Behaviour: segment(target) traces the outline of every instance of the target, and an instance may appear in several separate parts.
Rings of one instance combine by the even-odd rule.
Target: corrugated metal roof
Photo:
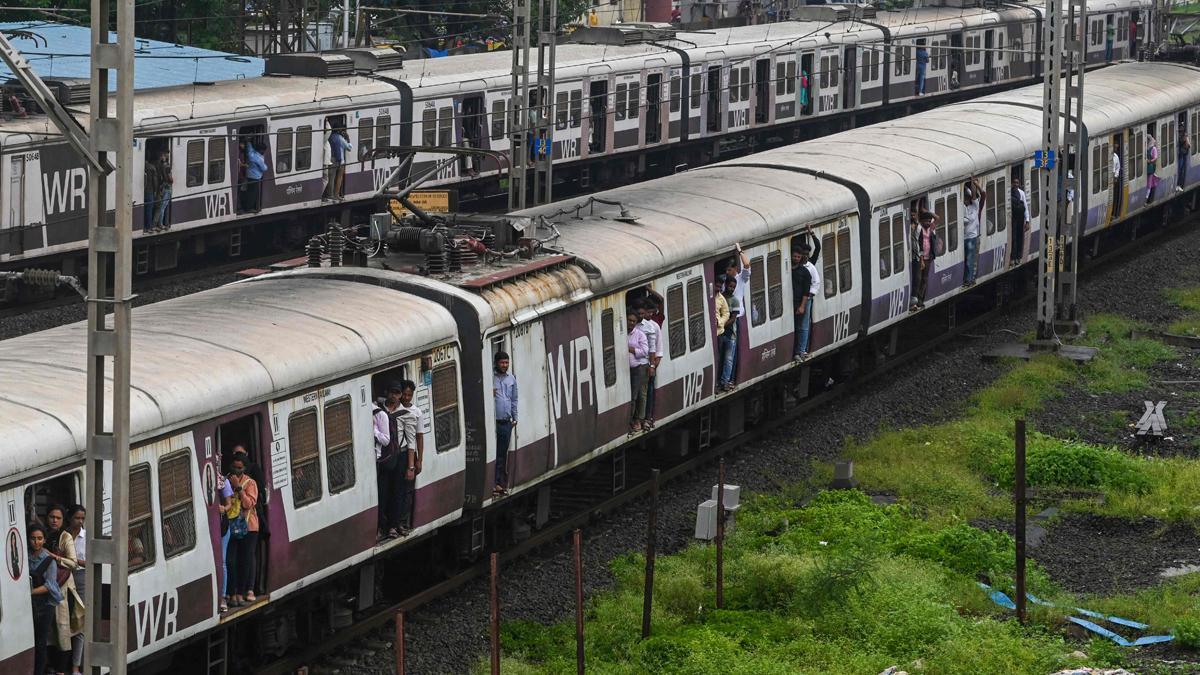
[[[218,51],[139,38],[135,42],[135,89],[144,89],[211,81],[261,77],[264,71],[264,60],[256,57],[245,57]],[[28,38],[12,38],[11,43],[24,54],[40,77],[90,78],[90,28],[54,23],[27,21],[0,23],[0,30],[24,30],[40,36],[45,42]],[[0,78],[6,80],[13,76],[8,68],[0,64]],[[110,90],[115,91],[116,79],[110,77]]]

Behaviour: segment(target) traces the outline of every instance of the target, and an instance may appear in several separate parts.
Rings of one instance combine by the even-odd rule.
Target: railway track
[[[657,467],[659,486],[714,465],[720,457],[735,453],[742,447],[767,438],[801,416],[814,411],[934,351],[1015,307],[1024,308],[1033,303],[1035,283],[1024,284],[1028,290],[1019,294],[1008,293],[999,285],[1013,283],[1005,278],[979,288],[976,293],[926,311],[944,314],[948,322],[940,329],[926,323],[927,334],[914,335],[903,351],[867,371],[799,402],[788,395],[790,371],[751,388],[736,391],[724,398],[759,398],[759,420],[747,420],[746,432],[673,461],[665,461],[662,453],[626,453],[621,448],[610,453],[611,460],[624,464],[623,477],[634,476],[618,491],[614,485],[607,495],[596,480],[586,494],[570,488],[572,511],[552,521],[525,540],[498,551],[501,563],[512,562],[561,540],[591,521],[650,494],[656,483],[651,470]],[[458,589],[489,572],[486,559],[465,568],[446,579],[393,602],[383,603],[364,612],[352,625],[318,642],[264,666],[258,671],[270,675],[282,675],[310,665],[387,624],[400,611],[410,612]],[[1104,263],[1170,240],[1189,227],[1200,223],[1200,218],[1184,213],[1174,225],[1159,227],[1133,239],[1136,229],[1107,233],[1100,242],[1103,254],[1080,257],[1081,279],[1105,270]],[[963,321],[953,305],[974,301],[988,306]],[[582,484],[587,466],[560,478],[555,487],[574,480]],[[1037,275],[1032,262],[1021,269],[1021,275]],[[657,429],[644,437],[669,433],[676,425]],[[812,366],[829,366],[831,358],[814,360]],[[1151,214],[1145,217],[1143,224],[1158,216]]]

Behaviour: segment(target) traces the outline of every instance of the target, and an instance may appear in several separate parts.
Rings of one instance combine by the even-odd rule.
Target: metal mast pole
[[[108,175],[92,166],[89,170],[89,209],[86,482],[88,608],[84,672],[99,674],[104,668],[114,675],[125,675],[128,649],[128,513],[130,368],[133,133],[134,0],[91,0],[91,40],[90,147],[92,155],[116,154],[116,172],[112,223],[107,216]],[[116,106],[111,105],[108,88],[111,69],[117,72]],[[111,405],[107,406],[106,368],[110,359],[112,372]],[[116,39],[110,42],[110,9],[116,4]],[[105,523],[106,510],[112,515]]]
[[[1079,244],[1084,234],[1086,220],[1084,208],[1088,197],[1080,187],[1087,183],[1081,179],[1090,175],[1090,158],[1082,122],[1088,17],[1086,0],[1070,0],[1070,19],[1066,25],[1073,29],[1066,42],[1065,55],[1068,60],[1064,110],[1072,115],[1067,121],[1066,152],[1064,163],[1073,158],[1074,178],[1068,178],[1064,183],[1065,188],[1073,191],[1075,198],[1064,205],[1064,215],[1059,249],[1061,253],[1057,279],[1056,295],[1058,328],[1064,334],[1078,336],[1082,330],[1077,303],[1077,273]],[[1100,161],[1105,162],[1110,158],[1102,157]],[[1073,28],[1079,26],[1078,34]]]
[[[1060,191],[1063,163],[1059,155],[1061,144],[1061,78],[1063,35],[1061,0],[1046,0],[1046,9],[1042,27],[1044,75],[1042,158],[1036,165],[1042,169],[1038,174],[1041,193],[1041,243],[1037,297],[1037,342],[1047,345],[1058,344],[1054,331],[1056,282],[1059,230],[1059,202],[1063,196]]]
[[[534,182],[534,205],[552,202],[553,133],[556,116],[555,71],[556,35],[557,27],[557,0],[539,0],[538,58],[537,71],[538,96],[537,121],[534,133],[536,146]],[[569,108],[564,113],[569,114]]]
[[[510,121],[509,132],[510,140],[509,194],[508,205],[510,210],[524,209],[526,205],[526,165],[528,158],[527,133],[532,129],[529,119],[529,63],[530,37],[529,33],[530,13],[529,0],[513,0],[512,46],[512,76],[509,107]]]

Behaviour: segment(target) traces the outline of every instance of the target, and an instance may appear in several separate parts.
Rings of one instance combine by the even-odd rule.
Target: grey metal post
[[[1040,187],[1043,198],[1041,202],[1041,244],[1037,298],[1037,340],[1045,344],[1052,344],[1056,341],[1054,328],[1057,260],[1058,254],[1060,199],[1059,178],[1064,168],[1063,158],[1059,156],[1061,144],[1061,77],[1063,34],[1063,18],[1060,0],[1046,0],[1046,9],[1042,27],[1044,78],[1042,152],[1045,161],[1051,152],[1055,155],[1054,168],[1039,170]]]
[[[512,49],[512,74],[509,107],[510,164],[509,168],[508,205],[510,209],[523,209],[526,204],[526,166],[528,157],[527,132],[531,127],[527,110],[529,102],[529,56],[530,44],[529,27],[530,17],[529,0],[513,0]]]
[[[88,277],[86,502],[88,606],[84,672],[100,673],[102,668],[115,675],[126,673],[128,642],[128,500],[129,458],[132,207],[133,146],[134,0],[91,0],[91,40],[90,149],[93,154],[116,153],[114,220],[110,225],[106,198],[109,176],[93,167],[89,171],[89,236]],[[117,72],[116,106],[110,108],[108,88],[111,69]],[[110,42],[110,5],[116,4],[116,39]],[[110,358],[112,371],[111,404],[106,395],[106,365]],[[112,515],[106,524],[104,517],[106,503]]]
[[[555,64],[557,21],[557,0],[539,0],[539,13],[537,80],[538,92],[537,123],[533,134],[539,151],[535,154],[534,191],[534,204],[544,204],[552,202],[553,138],[556,117]],[[545,152],[540,151],[544,142]],[[567,116],[571,112],[568,105]]]
[[[1080,331],[1077,297],[1077,273],[1079,244],[1085,232],[1087,196],[1081,186],[1089,185],[1089,191],[1096,188],[1083,179],[1090,169],[1090,156],[1082,120],[1088,20],[1086,0],[1070,0],[1069,19],[1066,26],[1073,27],[1077,20],[1081,28],[1078,37],[1073,31],[1066,37],[1064,55],[1068,59],[1065,90],[1064,111],[1069,115],[1065,140],[1068,156],[1074,156],[1074,178],[1064,180],[1064,188],[1074,190],[1075,199],[1063,205],[1065,217],[1061,221],[1060,253],[1056,292],[1056,318],[1067,333],[1078,335]],[[1102,157],[1101,162],[1108,162],[1108,157]]]

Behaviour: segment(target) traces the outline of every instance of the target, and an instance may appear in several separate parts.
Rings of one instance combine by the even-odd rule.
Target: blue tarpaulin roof
[[[135,41],[135,89],[144,89],[210,81],[260,77],[264,70],[264,60],[256,57],[245,57],[217,51],[139,38]],[[28,21],[0,23],[0,31],[21,30],[37,35],[45,41],[28,38],[9,38],[14,47],[20,50],[40,77],[90,78],[90,27]],[[0,62],[0,82],[13,77],[8,68]],[[116,90],[116,78],[110,76],[110,90]]]

